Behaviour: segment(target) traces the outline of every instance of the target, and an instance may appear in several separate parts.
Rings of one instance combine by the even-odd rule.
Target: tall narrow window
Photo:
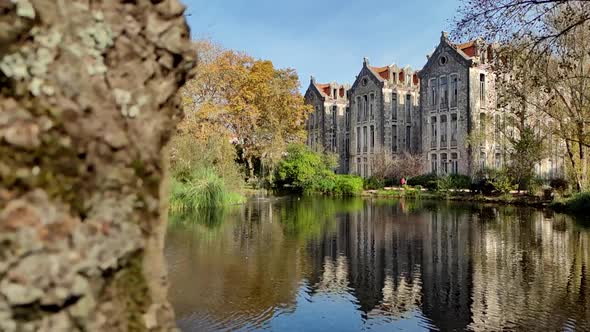
[[[397,125],[393,125],[392,128],[392,152],[396,153],[398,150],[398,138]]]
[[[405,137],[405,141],[406,145],[405,148],[407,152],[410,152],[411,148],[411,127],[409,126],[406,127]]]
[[[410,124],[411,122],[412,101],[412,96],[409,94],[407,94],[406,97],[405,106],[406,114],[406,118],[405,120],[407,124]]]
[[[337,120],[338,110],[337,106],[333,106],[332,109],[332,126],[336,132],[337,126]]]
[[[451,147],[456,147],[457,145],[457,133],[458,129],[457,114],[451,114]]]
[[[357,153],[360,153],[361,151],[361,134],[360,127],[356,127],[356,147]]]
[[[479,163],[480,165],[480,169],[483,170],[486,168],[486,154],[483,152],[480,153],[480,158]]]
[[[392,95],[392,99],[391,103],[392,109],[392,119],[393,121],[397,121],[398,117],[398,108],[397,93],[394,92]]]
[[[364,177],[368,177],[369,176],[368,167],[368,162],[367,158],[363,158],[363,171],[364,171],[363,175]]]
[[[333,98],[336,99],[337,99],[338,95],[337,94],[337,89],[333,89]]]
[[[436,78],[434,79],[430,79],[429,84],[430,97],[429,95],[430,102],[430,105],[434,107],[436,106],[438,101],[437,94],[437,80]]]
[[[494,135],[494,140],[496,144],[499,144],[500,139],[501,125],[501,120],[500,115],[496,115],[495,117],[495,121],[494,126],[495,124]]]
[[[368,96],[366,95],[364,95],[363,98],[364,107],[363,112],[363,121],[365,121],[367,120],[368,110],[369,105],[368,104]]]
[[[361,158],[357,158],[356,162],[357,174],[358,175],[360,176],[361,174]]]
[[[484,104],[486,99],[485,97],[486,91],[485,76],[484,74],[480,74],[480,95],[481,107],[482,107],[486,106]]]
[[[348,107],[346,107],[345,112],[345,131],[349,131],[350,123],[350,108]]]
[[[370,152],[372,152],[374,151],[375,141],[375,133],[374,126],[370,126]]]
[[[363,152],[366,152],[367,150],[367,127],[363,127]]]
[[[455,74],[454,74],[450,76],[451,78],[451,102],[450,100],[451,107],[457,107],[458,93],[458,76]]]
[[[436,174],[437,172],[438,174],[438,161],[437,156],[436,154],[432,154],[431,157],[431,172]]]
[[[375,96],[376,95],[372,94],[370,96],[370,120],[373,120],[374,118],[374,108]]]
[[[458,166],[457,153],[451,153],[451,173],[454,174],[458,174]]]
[[[356,117],[357,123],[361,121],[362,107],[361,97],[360,96],[356,98],[357,102],[356,101],[357,107],[357,112]]]
[[[495,167],[496,169],[500,169],[502,165],[501,164],[501,155],[500,153],[496,153],[495,156]]]
[[[440,122],[440,133],[441,139],[440,139],[442,148],[447,146],[447,116],[445,115],[441,115]]]
[[[406,74],[406,78],[405,78],[407,86],[410,87],[412,83],[412,79],[410,74]]]
[[[486,130],[487,123],[486,118],[486,114],[482,112],[479,115],[479,124],[482,137],[485,137],[487,131]]]
[[[448,95],[447,76],[442,76],[439,81],[440,87],[440,109],[444,109],[448,108]]]
[[[441,165],[440,169],[442,174],[447,174],[448,170],[448,165],[447,154],[445,153],[443,153],[441,154],[440,167]]]
[[[432,118],[431,116],[431,148],[433,148],[433,149],[437,147],[437,139],[438,141],[437,132],[437,119],[434,115]]]

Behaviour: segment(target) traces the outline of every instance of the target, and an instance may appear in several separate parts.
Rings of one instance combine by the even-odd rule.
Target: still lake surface
[[[525,208],[488,206],[440,202],[285,197],[281,198],[256,198],[241,206],[210,212],[208,216],[171,218],[165,253],[169,268],[170,298],[176,312],[178,326],[184,331],[421,331],[502,330],[549,331],[590,331],[590,230],[566,216]]]

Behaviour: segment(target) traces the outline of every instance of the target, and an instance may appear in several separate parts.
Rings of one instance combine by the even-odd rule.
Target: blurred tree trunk
[[[187,78],[193,64],[183,6],[176,0],[97,1],[79,0],[0,0],[0,331],[134,331],[174,329],[174,316],[166,297],[166,281],[162,249],[165,226],[165,210],[160,189],[164,171],[161,151],[176,123],[181,117],[176,92]]]

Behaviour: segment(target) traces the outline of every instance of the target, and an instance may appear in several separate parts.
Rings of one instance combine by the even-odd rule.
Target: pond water
[[[421,201],[340,200],[317,198],[255,198],[242,206],[211,212],[206,216],[178,216],[171,219],[165,249],[171,286],[169,295],[176,312],[178,325],[183,331],[247,331],[258,330],[281,331],[336,331],[505,330],[590,331],[590,230],[564,216],[526,208],[488,206]]]

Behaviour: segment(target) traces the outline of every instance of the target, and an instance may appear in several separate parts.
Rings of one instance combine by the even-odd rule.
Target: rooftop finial
[[[366,57],[364,57],[363,60],[363,65],[367,65],[368,67],[369,63],[369,59]]]
[[[312,74],[310,77],[310,80],[313,85],[314,83],[315,85],[316,80],[315,82],[315,78]]]
[[[441,34],[441,41],[447,41],[449,40],[449,36],[448,32],[444,31],[442,31]]]

